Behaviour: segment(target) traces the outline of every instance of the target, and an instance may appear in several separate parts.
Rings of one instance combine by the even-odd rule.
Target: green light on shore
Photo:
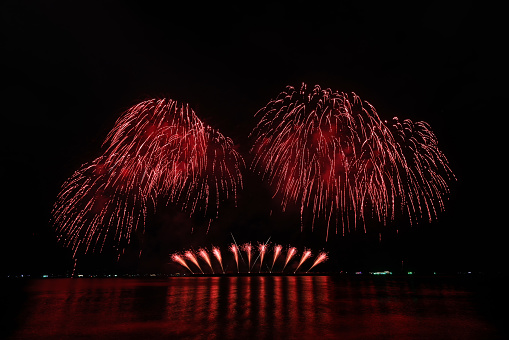
[[[378,271],[376,272],[368,272],[372,275],[389,275],[393,273],[389,271]]]

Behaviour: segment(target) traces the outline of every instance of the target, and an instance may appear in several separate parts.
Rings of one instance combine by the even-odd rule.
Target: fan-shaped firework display
[[[443,199],[448,190],[447,180],[453,177],[446,158],[438,148],[436,138],[425,122],[416,123],[406,120],[401,123],[395,118],[391,125],[381,120],[373,106],[362,100],[354,93],[343,93],[321,88],[317,85],[309,90],[304,83],[299,91],[290,86],[256,113],[262,117],[251,135],[254,140],[251,152],[254,158],[252,165],[273,186],[275,194],[281,196],[283,212],[291,201],[300,205],[301,221],[307,208],[312,209],[313,225],[316,217],[323,216],[327,219],[327,238],[331,219],[335,220],[336,230],[341,223],[344,233],[349,230],[352,223],[355,229],[358,220],[364,221],[369,216],[373,216],[379,221],[384,223],[395,218],[396,211],[406,210],[411,221],[420,217],[425,210],[430,219],[436,215],[436,201],[439,209],[443,209]]]
[[[232,273],[251,273],[253,268],[258,267],[257,272],[273,273],[274,272],[283,273],[287,267],[298,253],[297,247],[287,246],[285,260],[281,267],[274,270],[274,264],[284,250],[281,245],[275,245],[271,250],[273,259],[272,263],[264,263],[263,258],[269,251],[269,247],[268,243],[262,244],[258,247],[258,255],[251,264],[251,259],[255,252],[256,248],[251,246],[251,243],[247,243],[240,247],[235,244],[229,245],[229,250],[231,251],[234,264],[229,272]],[[197,258],[201,258],[208,268],[214,273],[214,265],[210,262],[211,257],[204,248],[200,248],[198,252],[188,250],[180,254],[176,253],[169,256],[173,261],[181,265],[194,275],[197,269],[203,275],[204,271]],[[224,260],[228,260],[221,257],[221,252],[219,247],[213,247],[212,252],[215,257],[217,263],[215,267],[225,274]],[[305,248],[300,257],[295,268],[291,273],[296,273],[307,260],[311,258],[312,254],[311,250]],[[318,253],[314,261],[306,272],[308,272],[317,265],[324,262],[328,259],[327,253],[322,251]],[[194,265],[193,270],[185,260],[187,260]],[[246,260],[243,259],[242,252],[246,256]]]
[[[204,214],[217,217],[220,201],[232,195],[236,200],[236,192],[243,185],[240,168],[243,164],[242,158],[234,148],[232,141],[200,121],[192,109],[186,104],[180,104],[170,99],[152,99],[134,106],[118,119],[105,141],[106,150],[103,155],[90,163],[84,165],[65,182],[54,206],[53,212],[54,220],[65,244],[73,247],[75,251],[82,248],[87,252],[91,246],[101,248],[109,236],[118,242],[129,241],[132,231],[140,227],[144,228],[147,215],[163,199],[177,204],[192,215],[196,210],[203,210]],[[215,211],[207,213],[207,209]]]

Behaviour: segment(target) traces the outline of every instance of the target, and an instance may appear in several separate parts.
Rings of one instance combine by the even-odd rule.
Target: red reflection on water
[[[24,292],[26,302],[20,304],[20,327],[13,332],[13,338],[29,338],[38,339],[53,338],[64,339],[87,338],[99,339],[122,338],[198,338],[232,339],[299,338],[340,339],[417,338],[496,338],[496,329],[485,321],[476,311],[469,292],[440,284],[409,285],[406,281],[386,280],[382,281],[341,279],[314,276],[262,277],[199,277],[171,278],[166,280],[104,279],[87,279],[41,280],[33,281]]]
[[[242,298],[242,302],[238,302],[242,305],[242,317],[241,315],[242,323],[242,328],[248,328],[252,329],[253,327],[251,318],[252,316],[252,305],[251,283],[251,279],[253,279],[249,276],[242,278],[242,284],[241,286],[243,290]],[[258,295],[258,293],[255,294]]]
[[[287,311],[289,320],[298,320],[297,312],[299,308],[298,307],[297,301],[299,294],[296,285],[296,280],[292,277],[284,277],[286,288],[286,292],[281,292],[282,294],[286,293],[286,297]]]
[[[215,277],[211,277],[208,282],[210,291],[209,302],[210,312],[209,310],[208,317],[208,324],[212,324],[216,322],[218,317],[219,299],[219,283],[218,285],[219,278]]]
[[[227,338],[233,338],[235,334],[234,335],[234,330],[233,326],[236,321],[237,301],[237,297],[238,293],[237,286],[239,281],[239,277],[232,277],[228,279],[228,301],[227,312],[226,323],[227,327],[225,327]]]
[[[316,324],[317,319],[316,318],[316,313],[309,313],[308,310],[314,308],[315,304],[313,290],[313,281],[311,277],[303,277],[302,280],[299,280],[299,284],[305,286],[309,289],[301,289],[301,301],[300,306],[301,306],[300,310],[303,318],[309,317],[309,323]]]
[[[259,327],[260,333],[260,338],[267,338],[267,332],[266,334],[267,324],[267,306],[266,297],[267,291],[266,293],[267,278],[262,276],[263,277],[259,277],[259,285],[260,283],[258,297],[260,303],[258,311],[259,320],[260,328]]]
[[[275,330],[283,328],[283,322],[282,317],[284,312],[283,307],[283,301],[281,291],[282,293],[282,281],[281,277],[277,276],[278,277],[269,277],[273,280],[274,286],[273,291],[274,307],[270,314],[273,319],[273,326]]]

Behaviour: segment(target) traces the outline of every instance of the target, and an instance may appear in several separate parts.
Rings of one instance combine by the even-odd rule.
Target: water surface
[[[42,279],[29,281],[9,300],[17,315],[11,316],[12,326],[7,337],[14,339],[85,339],[145,339],[196,339],[350,339],[483,339],[502,338],[501,331],[479,308],[474,291],[454,280],[434,279],[359,278],[320,276],[246,276],[242,277],[177,277],[165,279]]]

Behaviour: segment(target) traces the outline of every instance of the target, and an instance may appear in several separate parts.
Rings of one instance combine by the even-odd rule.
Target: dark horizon
[[[324,267],[333,271],[376,271],[398,267],[402,260],[412,270],[447,272],[498,272],[504,270],[503,154],[501,150],[503,97],[499,83],[503,76],[500,31],[489,24],[489,10],[466,2],[460,6],[430,3],[419,7],[354,2],[332,6],[276,3],[270,6],[183,5],[125,4],[117,1],[80,6],[59,1],[39,4],[6,3],[2,5],[4,71],[3,88],[6,182],[3,229],[4,275],[66,273],[73,269],[72,251],[59,244],[51,224],[51,208],[64,181],[83,164],[101,155],[101,144],[118,117],[131,106],[145,99],[165,97],[188,103],[202,120],[238,144],[249,168],[248,135],[256,123],[254,114],[289,85],[297,87],[304,83],[356,94],[373,105],[382,119],[397,117],[429,122],[458,181],[450,183],[451,194],[437,220],[429,223],[424,219],[410,227],[404,217],[384,226],[370,222],[370,232],[359,231],[336,236],[332,233],[326,243],[322,221],[318,222],[313,233],[307,220],[302,233],[297,206],[282,214],[277,198],[273,200],[267,184],[245,169],[245,189],[240,193],[237,208],[229,201],[209,230],[200,217],[189,217],[170,206],[150,217],[144,236],[137,232],[118,263],[114,252],[81,256],[77,267],[104,272],[168,273],[175,268],[168,256],[173,252],[214,245],[225,247],[232,242],[232,233],[239,243],[272,241],[280,244],[329,251],[329,258]]]

